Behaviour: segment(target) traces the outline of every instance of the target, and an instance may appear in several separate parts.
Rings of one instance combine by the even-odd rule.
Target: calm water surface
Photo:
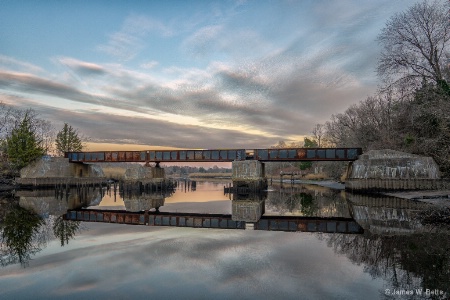
[[[224,194],[224,186],[230,182],[180,182],[174,192],[147,193],[92,189],[88,191],[19,191],[14,199],[1,200],[2,237],[0,279],[0,299],[273,299],[447,299],[449,294],[449,255],[450,243],[448,233],[424,227],[415,217],[426,205],[393,198],[381,198],[347,194],[342,191],[311,185],[297,185],[271,186],[269,192],[261,195],[241,194]],[[64,221],[61,216],[77,206],[87,209],[139,211],[149,209],[152,213],[158,206],[160,212],[232,214],[234,219],[255,217],[254,212],[260,210],[263,216],[354,219],[364,230],[364,234],[322,233],[152,226]]]

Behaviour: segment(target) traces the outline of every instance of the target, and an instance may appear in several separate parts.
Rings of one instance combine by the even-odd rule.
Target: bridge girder
[[[355,161],[362,152],[362,148],[283,148],[271,149],[254,149],[250,150],[242,149],[220,149],[164,150],[123,151],[105,151],[83,152],[66,152],[65,156],[71,162],[94,162],[98,163],[103,162],[157,162],[229,162],[243,160],[256,160],[264,162],[269,161]]]

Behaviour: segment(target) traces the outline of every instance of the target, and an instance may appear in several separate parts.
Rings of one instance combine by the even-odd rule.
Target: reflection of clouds
[[[36,297],[55,298],[59,297],[78,298],[86,291],[91,295],[108,293],[129,298],[142,297],[146,292],[148,297],[168,298],[183,295],[189,299],[215,296],[227,298],[239,297],[269,299],[298,299],[298,292],[311,299],[339,295],[347,299],[357,299],[364,289],[370,297],[377,294],[378,283],[372,281],[368,275],[364,274],[362,268],[349,264],[347,260],[337,255],[314,235],[293,233],[181,228],[151,228],[143,226],[132,226],[89,223],[90,230],[79,235],[64,248],[48,247],[32,261],[28,269],[21,269],[15,266],[0,270],[0,274],[16,274],[0,281],[0,287],[5,295],[20,297],[32,289],[36,290]],[[26,282],[20,290],[8,288],[14,281]]]

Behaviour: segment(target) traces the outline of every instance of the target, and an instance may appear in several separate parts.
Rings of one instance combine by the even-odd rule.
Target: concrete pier
[[[44,156],[44,157],[25,167],[20,171],[20,178],[59,178],[63,177],[86,178],[98,178],[105,177],[102,170],[98,165],[79,163],[70,163],[67,158],[55,157],[50,157]]]
[[[232,175],[233,187],[237,188],[241,188],[245,187],[251,192],[255,192],[261,190],[267,189],[267,179],[265,176],[265,172],[264,165],[262,162],[254,160],[247,160],[243,161],[232,161]]]
[[[103,171],[99,165],[79,163],[70,163],[67,158],[45,156],[20,170],[20,177],[15,180],[19,185],[24,186],[42,187],[49,186],[62,185],[60,184],[75,186],[83,184],[97,184],[106,182]]]
[[[355,161],[351,165],[348,171],[346,183],[346,189],[352,191],[376,192],[410,190],[425,190],[448,189],[450,186],[450,180],[440,179],[439,167],[431,157],[427,157],[386,149],[384,150],[372,150],[362,155]]]

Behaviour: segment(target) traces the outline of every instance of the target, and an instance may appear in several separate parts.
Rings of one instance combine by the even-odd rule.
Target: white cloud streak
[[[156,32],[164,36],[169,36],[173,34],[172,30],[161,22],[145,16],[132,14],[124,22],[120,30],[110,35],[107,44],[97,46],[98,50],[114,57],[122,61],[128,61],[133,59],[140,52],[145,48],[145,44],[143,40],[145,38],[152,32]]]

